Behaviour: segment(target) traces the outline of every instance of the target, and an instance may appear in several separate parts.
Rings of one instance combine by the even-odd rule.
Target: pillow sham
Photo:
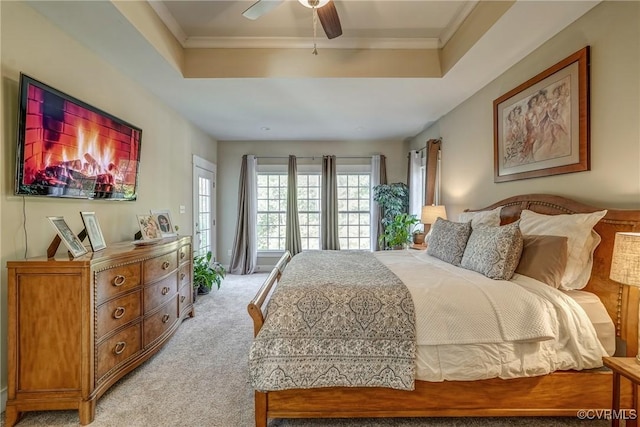
[[[600,242],[599,236],[595,237],[592,233],[594,225],[607,214],[607,210],[584,214],[545,215],[526,210],[521,212],[520,229],[524,235],[549,235],[564,236],[568,238],[567,245],[567,264],[561,282],[560,289],[583,289],[589,279],[593,262],[593,252]]]
[[[471,233],[471,222],[460,223],[449,221],[441,218],[437,218],[435,223],[432,225],[427,248],[427,254],[433,256],[453,265],[459,266],[463,256],[467,242]]]
[[[535,279],[548,285],[555,288],[560,288],[562,277],[566,268],[567,260],[567,244],[568,238],[565,236],[543,235],[528,235],[523,237],[523,248],[520,260],[516,268],[515,272]]]
[[[485,226],[478,226],[474,228],[470,236],[461,261],[461,267],[478,272],[490,278],[500,280],[508,280],[512,277],[520,259],[523,246],[523,237],[519,227],[519,221],[499,227]]]
[[[459,214],[458,221],[461,222],[467,222],[471,221],[472,228],[479,226],[500,226],[501,222],[500,215],[502,207],[501,206],[489,211],[462,212],[464,213]]]

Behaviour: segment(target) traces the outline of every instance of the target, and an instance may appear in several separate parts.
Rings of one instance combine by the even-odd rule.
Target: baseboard
[[[7,394],[7,387],[5,387],[0,390],[0,412],[4,412],[6,408]]]
[[[256,268],[255,273],[269,273],[275,266],[275,264],[271,265],[258,265]]]

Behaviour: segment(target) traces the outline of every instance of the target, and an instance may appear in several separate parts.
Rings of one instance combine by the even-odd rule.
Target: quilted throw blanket
[[[414,306],[408,289],[395,275],[369,252],[333,251],[305,251],[292,258],[270,300],[264,325],[252,344],[249,361],[251,383],[254,389],[262,391],[340,386],[347,387],[382,387],[406,390],[414,389],[416,340]]]

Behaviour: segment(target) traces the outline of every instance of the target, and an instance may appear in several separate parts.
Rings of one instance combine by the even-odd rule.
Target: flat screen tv
[[[19,109],[16,183],[15,190],[16,195],[30,195],[89,199],[136,200],[141,138],[141,129],[21,73],[19,89]]]

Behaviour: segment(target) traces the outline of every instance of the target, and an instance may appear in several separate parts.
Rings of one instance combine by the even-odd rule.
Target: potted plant
[[[193,260],[193,276],[194,298],[196,294],[202,295],[207,294],[212,290],[214,282],[216,284],[218,289],[219,289],[221,283],[226,274],[226,271],[220,263],[216,261],[212,261],[212,254],[210,250],[204,255],[195,256]]]
[[[411,224],[406,224],[408,236],[407,239],[411,236],[407,228],[418,221],[412,216],[407,214],[409,206],[409,190],[406,184],[400,182],[398,183],[376,185],[373,189],[374,193],[374,201],[378,203],[382,210],[382,217],[381,221],[384,232],[379,238],[380,247],[386,249],[393,248],[399,244],[403,245],[406,242],[400,238],[394,237],[398,232],[403,233],[403,225],[396,221],[405,221],[409,218],[414,219]],[[398,218],[399,215],[405,215],[404,217]],[[389,237],[394,241],[388,241]]]
[[[403,249],[410,243],[413,236],[411,229],[414,224],[418,223],[418,219],[414,216],[406,213],[402,213],[395,216],[392,221],[387,223],[384,229],[384,233],[378,238],[381,246],[385,243],[387,248],[392,249]]]

